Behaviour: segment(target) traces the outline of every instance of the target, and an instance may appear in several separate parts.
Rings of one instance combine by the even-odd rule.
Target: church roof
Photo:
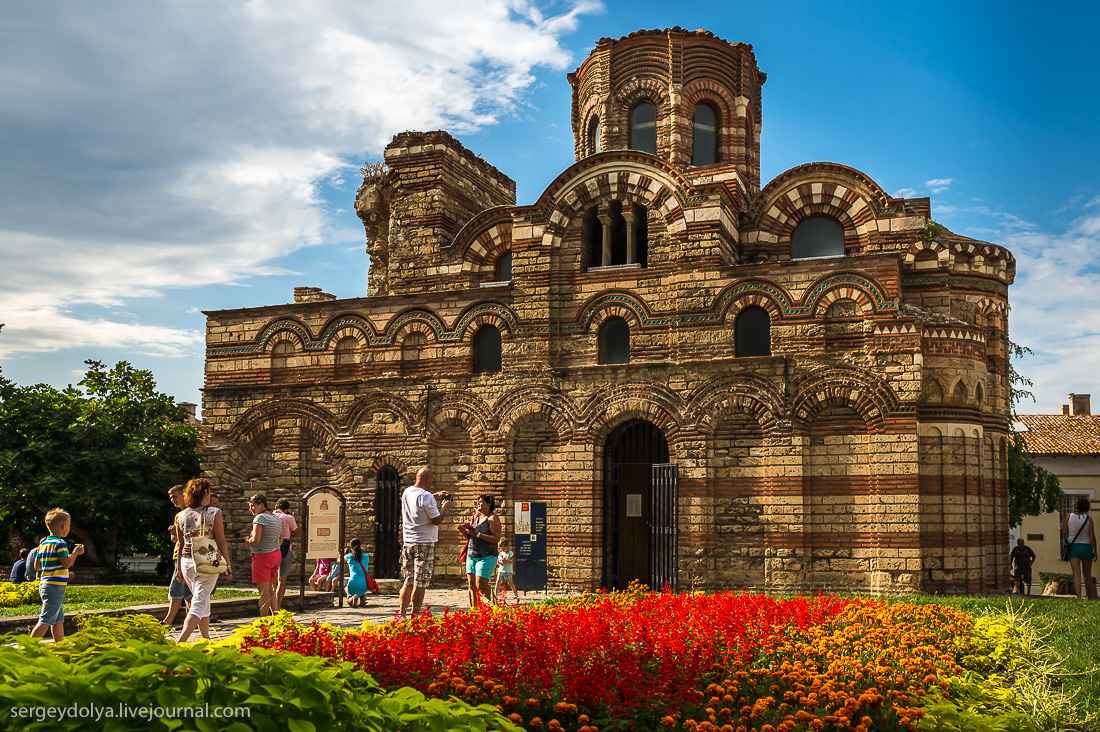
[[[1015,420],[1028,428],[1021,433],[1030,454],[1051,455],[1100,455],[1100,415],[1015,415]]]

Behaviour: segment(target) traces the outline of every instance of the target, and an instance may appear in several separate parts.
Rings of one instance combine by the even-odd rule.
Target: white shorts
[[[192,593],[191,604],[187,614],[196,616],[201,619],[211,616],[211,594],[220,575],[212,574],[202,574],[197,572],[195,564],[191,557],[183,557],[180,563],[185,582]]]

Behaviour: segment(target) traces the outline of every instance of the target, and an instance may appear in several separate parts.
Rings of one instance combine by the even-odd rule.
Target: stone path
[[[345,603],[343,608],[336,607],[310,610],[300,613],[296,612],[298,595],[288,590],[284,604],[287,610],[292,610],[296,623],[308,625],[315,621],[343,628],[360,628],[365,621],[375,624],[383,624],[392,620],[401,607],[398,595],[383,594],[370,596],[365,607],[351,608]],[[434,615],[441,615],[446,607],[454,610],[465,610],[469,607],[466,589],[438,589],[428,588],[425,597],[425,606]],[[239,627],[253,622],[257,617],[247,617],[212,621],[210,625],[212,640],[228,637]],[[521,591],[518,602],[540,602],[548,597],[563,596],[557,593],[530,592],[525,595]],[[172,638],[178,638],[179,632],[178,626],[172,633]],[[198,640],[199,636],[195,632],[189,640]],[[183,620],[180,614],[178,621]]]

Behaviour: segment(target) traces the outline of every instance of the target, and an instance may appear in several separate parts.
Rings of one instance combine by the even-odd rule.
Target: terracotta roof
[[[1030,454],[1049,454],[1100,455],[1100,415],[1084,415],[1080,416],[1060,415],[1016,415],[1014,419],[1026,425],[1028,431],[1021,433]]]

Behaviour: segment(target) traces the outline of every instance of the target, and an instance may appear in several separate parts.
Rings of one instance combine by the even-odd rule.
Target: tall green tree
[[[1060,510],[1064,493],[1056,476],[1033,462],[1028,455],[1025,440],[1019,432],[1011,432],[1008,448],[1009,492],[1009,511],[1010,527],[1019,526],[1025,516],[1035,516]],[[1011,411],[1015,416],[1017,404],[1024,399],[1035,399],[1030,390],[1032,382],[1017,372],[1012,361],[1031,353],[1030,349],[1007,340],[1010,358]]]
[[[89,360],[79,389],[59,390],[46,385],[20,386],[0,376],[0,518],[26,543],[44,533],[43,514],[58,505],[72,515],[72,535],[85,546],[89,563],[115,565],[120,551],[149,550],[162,540],[174,510],[166,498],[167,488],[199,475],[199,429],[187,422],[188,412],[168,396],[157,391],[152,373],[121,362],[109,370],[100,362]]]

